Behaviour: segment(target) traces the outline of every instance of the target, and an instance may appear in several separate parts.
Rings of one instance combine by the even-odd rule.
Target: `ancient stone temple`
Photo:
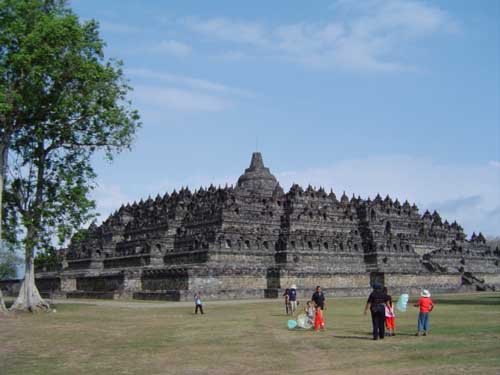
[[[246,298],[277,297],[292,284],[297,284],[300,293],[309,295],[317,284],[331,295],[355,295],[366,294],[374,280],[381,281],[394,292],[427,288],[435,292],[496,288],[500,286],[500,254],[489,249],[482,234],[472,236],[469,241],[458,223],[443,222],[438,212],[421,214],[415,205],[377,196],[373,199],[349,198],[344,194],[339,198],[331,191],[294,185],[286,194],[264,163],[260,153],[254,153],[249,166],[234,187],[217,188],[213,186],[193,192],[185,188],[165,195],[122,206],[99,226],[94,225],[74,238],[65,253],[61,268],[57,270],[38,270],[37,283],[42,292],[70,297],[180,300],[191,299],[195,292],[201,291],[206,298]]]

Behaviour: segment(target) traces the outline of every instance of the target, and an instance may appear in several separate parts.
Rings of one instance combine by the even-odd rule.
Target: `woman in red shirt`
[[[433,309],[434,306],[432,301],[430,298],[431,295],[429,291],[424,289],[421,293],[421,297],[418,301],[414,306],[420,308],[419,312],[418,321],[418,328],[416,336],[420,336],[420,333],[423,332],[423,336],[426,336],[428,331],[430,327],[429,322],[429,314]]]

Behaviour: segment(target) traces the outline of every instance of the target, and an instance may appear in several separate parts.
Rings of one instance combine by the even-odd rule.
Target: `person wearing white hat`
[[[289,294],[289,299],[291,314],[293,315],[295,312],[297,308],[298,303],[297,298],[297,286],[294,284],[293,283],[290,287]]]
[[[434,306],[433,302],[430,297],[431,297],[431,293],[427,290],[423,289],[421,293],[421,296],[417,303],[413,306],[419,307],[419,311],[417,331],[416,336],[420,336],[421,332],[425,336],[427,336],[428,331],[430,327],[429,320],[429,313],[433,310]]]

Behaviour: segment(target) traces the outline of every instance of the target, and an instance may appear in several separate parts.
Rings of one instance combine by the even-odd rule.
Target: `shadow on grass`
[[[404,332],[402,333],[398,332],[397,331],[396,336],[415,336],[416,331],[412,333],[404,333]]]
[[[333,335],[333,338],[336,339],[350,339],[367,340],[372,340],[372,337],[370,336],[363,336],[345,335]]]
[[[364,335],[370,339],[372,338],[372,332],[352,332],[356,335]],[[395,336],[415,336],[415,332],[411,333],[405,332],[397,332]],[[390,336],[386,334],[386,337],[393,337],[391,336]],[[355,336],[358,337],[360,336]]]

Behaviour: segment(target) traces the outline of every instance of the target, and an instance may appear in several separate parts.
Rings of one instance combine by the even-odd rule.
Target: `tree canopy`
[[[33,277],[33,261],[36,250],[48,249],[56,236],[62,244],[77,229],[94,217],[94,204],[89,195],[94,186],[95,175],[90,157],[99,150],[105,158],[111,159],[115,153],[130,147],[140,124],[137,112],[131,108],[127,95],[131,89],[124,76],[121,62],[104,58],[105,43],[99,36],[98,23],[92,20],[83,22],[69,9],[64,1],[24,0],[0,0],[0,147],[8,151],[2,160],[5,180],[3,218],[6,242],[13,246],[24,246],[26,258],[26,279]],[[26,295],[24,299],[37,300],[36,292],[22,290]],[[27,304],[18,298],[19,306],[25,308]]]

